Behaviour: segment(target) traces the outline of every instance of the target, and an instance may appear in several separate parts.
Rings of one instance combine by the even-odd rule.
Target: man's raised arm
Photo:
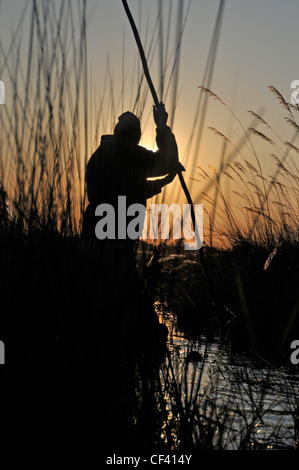
[[[167,123],[168,115],[162,102],[158,107],[153,106],[153,114],[156,125],[156,140],[158,148],[158,152],[153,152],[149,155],[146,173],[146,177],[159,177],[171,173],[185,170],[183,166],[179,162],[178,153],[178,149],[175,137]]]

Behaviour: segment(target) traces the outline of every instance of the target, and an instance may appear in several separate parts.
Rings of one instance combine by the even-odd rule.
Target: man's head
[[[141,136],[141,131],[140,122],[138,118],[134,114],[130,112],[125,112],[118,118],[118,122],[114,129],[114,135],[120,140],[124,142],[132,145],[136,145],[139,143]]]

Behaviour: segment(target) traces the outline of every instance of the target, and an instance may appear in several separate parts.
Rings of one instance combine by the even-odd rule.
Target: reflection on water
[[[181,443],[187,428],[181,429],[179,421],[183,419],[192,431],[192,444],[200,446],[204,440],[210,439],[213,447],[228,449],[251,448],[275,449],[280,448],[296,448],[298,444],[299,404],[299,373],[291,373],[286,368],[276,369],[266,364],[262,366],[245,356],[232,353],[228,346],[216,341],[212,343],[206,341],[204,337],[191,339],[184,336],[177,326],[175,314],[163,312],[161,303],[156,302],[155,306],[160,322],[165,323],[169,331],[168,342],[168,356],[160,372],[168,407],[168,419],[176,433],[176,440]]]

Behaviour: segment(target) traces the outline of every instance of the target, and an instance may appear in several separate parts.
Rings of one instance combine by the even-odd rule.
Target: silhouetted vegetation
[[[61,10],[55,14],[51,2],[32,3],[31,30],[35,40],[29,42],[25,72],[20,55],[20,27],[13,33],[11,45],[0,65],[0,76],[7,72],[12,84],[12,102],[0,110],[0,224],[1,340],[5,342],[7,375],[11,385],[12,412],[8,434],[14,442],[20,440],[37,446],[107,449],[174,450],[298,448],[298,371],[289,362],[291,340],[298,336],[298,176],[296,139],[298,135],[297,108],[287,103],[277,90],[270,88],[287,113],[286,120],[296,132],[293,142],[277,142],[253,126],[248,130],[243,127],[244,140],[235,146],[219,131],[212,129],[234,150],[222,164],[221,171],[199,169],[194,178],[204,196],[206,243],[203,249],[205,268],[198,253],[186,253],[180,245],[151,245],[140,241],[136,250],[138,272],[146,281],[148,292],[137,279],[131,290],[122,276],[122,260],[116,252],[103,253],[93,249],[80,238],[82,217],[86,202],[84,171],[93,144],[87,132],[90,124],[96,144],[100,134],[110,130],[109,122],[114,122],[122,102],[123,89],[117,105],[108,60],[105,85],[93,127],[89,121],[86,55],[86,2],[78,3],[79,28],[74,25],[75,8],[71,2],[61,2]],[[168,44],[161,65],[161,98],[165,98],[173,85],[169,118],[173,124],[176,107],[180,46],[186,21],[178,7],[175,53],[170,63]],[[271,157],[276,163],[274,174],[264,176],[260,158],[252,146],[253,164],[242,156],[244,141],[250,147],[252,137],[261,138],[271,146]],[[142,117],[147,99],[147,89],[141,74],[132,90],[132,109]],[[232,181],[242,209],[237,211],[223,189],[224,177]],[[203,111],[199,105],[189,143],[201,135]],[[213,62],[208,61],[208,78],[201,92],[227,107],[219,97],[206,88],[213,72]],[[167,325],[168,335],[165,348],[165,329],[153,327],[153,304],[161,323]],[[147,47],[148,59],[152,58],[155,34]],[[220,9],[213,38],[218,38],[221,21]],[[258,114],[251,111],[256,123],[269,126]],[[215,39],[211,54],[213,58],[218,43]],[[275,415],[275,424],[267,418]]]

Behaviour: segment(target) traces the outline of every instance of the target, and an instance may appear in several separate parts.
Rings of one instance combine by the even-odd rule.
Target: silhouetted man
[[[159,335],[152,334],[152,328],[158,331],[158,320],[144,281],[137,272],[134,251],[135,241],[126,236],[122,239],[117,239],[118,229],[115,239],[98,240],[95,233],[95,228],[99,218],[95,215],[96,207],[101,204],[111,204],[115,210],[115,220],[118,221],[118,196],[126,196],[126,206],[136,203],[146,205],[146,200],[159,192],[164,185],[172,181],[177,172],[183,169],[178,160],[178,151],[175,138],[167,124],[168,115],[162,102],[153,112],[156,128],[157,153],[138,145],[141,137],[140,121],[134,114],[127,112],[120,116],[113,135],[104,135],[98,148],[89,160],[86,173],[87,191],[89,203],[84,215],[83,234],[87,247],[87,255],[90,261],[88,265],[88,274],[100,307],[92,306],[87,310],[107,323],[106,331],[113,331],[113,342],[123,351],[135,351],[143,348],[148,340],[151,346],[156,340],[159,344]],[[161,177],[165,177],[155,181],[147,181],[147,178]],[[153,345],[149,349],[154,351]]]

